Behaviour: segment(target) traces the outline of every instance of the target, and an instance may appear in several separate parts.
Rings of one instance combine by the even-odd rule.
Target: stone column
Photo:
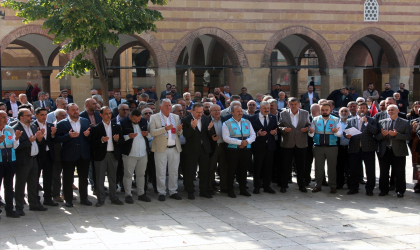
[[[194,81],[195,77],[193,71],[190,69],[187,70],[188,83],[189,91],[187,91],[191,94],[191,98],[194,98],[195,89],[194,85],[195,83]]]
[[[254,99],[256,94],[260,93],[264,94],[271,91],[270,87],[270,83],[267,77],[270,72],[270,68],[235,68],[231,70],[235,73],[235,86],[230,86],[232,94],[236,94],[240,93],[241,87],[246,87],[249,94],[251,94]]]
[[[175,83],[176,81],[176,69],[174,68],[160,68],[156,69],[156,74],[155,78],[156,82],[156,92],[159,98],[162,91],[166,90],[166,84],[169,83]],[[156,108],[157,110],[159,109],[159,105],[157,104]]]
[[[342,88],[343,84],[343,69],[341,68],[334,68],[332,69],[326,69],[321,72],[321,97],[319,98],[325,98],[334,90]]]
[[[122,97],[124,97],[128,94],[134,94],[133,88],[132,73],[132,69],[120,69],[120,89]],[[120,55],[120,66],[123,67],[132,67],[132,49],[130,48],[125,51],[123,51]]]
[[[84,110],[84,103],[86,99],[91,97],[90,91],[92,86],[91,81],[91,70],[84,75],[78,78],[74,77],[76,76],[71,76],[70,80],[71,82],[71,95],[72,93],[74,103],[76,103],[79,107],[80,112]]]
[[[420,100],[420,71],[418,68],[414,70],[413,75],[413,89],[412,87],[413,95],[413,101],[417,101]]]
[[[289,74],[290,92],[290,97],[295,97],[299,99],[300,99],[299,95],[298,94],[298,70],[292,69],[289,70]]]
[[[50,79],[52,71],[53,70],[42,70],[40,71],[42,76],[41,90],[44,92],[50,93]]]
[[[55,100],[60,94],[60,79],[55,79],[55,78],[59,72],[59,70],[53,70],[50,76],[50,96],[55,102]],[[59,57],[58,55],[54,58],[52,66],[59,66]]]

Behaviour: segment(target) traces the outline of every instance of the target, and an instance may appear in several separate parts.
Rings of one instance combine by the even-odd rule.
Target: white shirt
[[[202,124],[201,119],[202,118],[198,119],[197,127],[200,132],[202,129]],[[196,120],[194,117],[192,118],[195,120]]]
[[[236,138],[231,138],[230,135],[229,129],[226,124],[226,123],[227,122],[223,123],[222,131],[223,139],[226,143],[230,144],[241,145],[242,140],[240,140]],[[249,124],[250,126],[249,131],[250,129],[250,135],[248,139],[246,141],[249,143],[247,144],[252,144],[255,140],[256,139],[256,135],[251,124]],[[242,129],[241,121],[239,121],[239,122],[235,120],[238,125],[239,128]]]
[[[168,134],[172,132],[170,130],[166,132],[167,138],[168,136],[168,141],[167,146],[174,146],[176,144],[175,139],[171,138],[173,137]],[[161,113],[164,119],[165,123],[166,124],[162,124],[162,126],[167,126],[171,124],[170,121],[169,117],[167,117],[162,113]]]
[[[229,93],[224,92],[224,95],[228,98],[230,98],[231,97]]]
[[[69,119],[73,132],[81,133],[80,132],[81,126],[80,119],[79,117],[77,121],[73,121],[72,119]]]
[[[31,152],[30,156],[34,156],[38,155],[39,151],[38,144],[37,146],[36,138],[32,143],[31,148]],[[30,126],[26,126],[24,123],[20,122],[26,133],[28,137],[28,138],[34,135],[31,130]]]
[[[10,101],[11,108],[12,112],[13,112],[12,117],[17,117],[18,115],[18,107],[17,102],[14,102],[14,103]]]
[[[112,131],[112,127],[111,122],[108,124],[107,124],[104,122],[103,122],[107,137],[109,137],[109,140],[107,142],[107,151],[111,152],[114,151],[113,138]]]
[[[13,133],[12,136],[13,144],[13,148],[16,149],[19,145],[19,140],[15,140],[15,133]],[[3,135],[4,131],[5,126],[0,132],[0,136]]]
[[[360,120],[361,118],[358,114],[356,120],[357,118],[357,125],[359,130],[361,130]],[[368,124],[368,122],[365,122],[364,125],[367,126]]]
[[[308,92],[308,96],[310,104],[310,107],[313,103],[313,92],[311,93]]]
[[[295,114],[297,115],[293,114],[293,111],[292,113],[291,108],[289,111],[292,124],[295,128],[297,128],[299,121],[299,117],[300,111],[298,110],[299,111]]]
[[[338,122],[337,126],[335,128],[339,129],[338,130],[334,135],[337,137],[341,137],[343,133],[343,131],[342,122]],[[315,126],[316,128],[314,121],[312,121],[311,126],[311,128],[315,130]],[[310,133],[309,131],[309,136],[313,137],[315,135],[315,131],[314,133]],[[328,121],[328,118],[327,120],[323,119],[322,119],[324,122],[324,127]]]
[[[44,139],[47,140],[47,128],[46,123],[44,124],[41,123],[37,120],[38,125],[40,130],[44,129],[45,132]],[[47,145],[46,147],[46,151],[49,151],[49,147]]]
[[[47,117],[47,122],[53,123],[57,120],[56,119],[54,112],[52,112],[48,114]]]
[[[146,142],[142,134],[141,133],[141,129],[139,125],[140,124],[133,124],[133,128],[134,132],[132,133],[137,133],[137,135],[133,140],[132,147],[130,152],[128,156],[135,157],[141,157],[146,156],[147,153],[146,148]],[[125,135],[124,138],[126,141],[130,139],[128,135]]]
[[[264,126],[264,122],[265,118],[264,117],[260,112],[259,114],[259,119],[262,125]],[[265,117],[266,117],[267,125],[268,127],[269,120],[269,116],[268,113]]]

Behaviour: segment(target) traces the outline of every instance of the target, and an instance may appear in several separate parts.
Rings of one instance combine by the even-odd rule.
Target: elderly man
[[[226,149],[225,151],[226,144],[223,140],[222,129],[223,124],[220,117],[221,109],[219,105],[213,104],[210,108],[211,117],[213,124],[213,130],[214,134],[212,135],[211,146],[212,152],[210,155],[210,169],[209,186],[216,190],[215,181],[215,171],[218,166],[218,172],[220,179],[220,192],[227,193],[228,170],[228,166],[226,160]]]
[[[57,109],[60,109],[65,110],[68,104],[65,98],[63,97],[59,97],[56,99],[56,103]],[[54,123],[56,120],[56,116],[55,112],[52,112],[47,115],[47,122],[52,123]]]
[[[98,93],[99,92],[95,89],[92,89],[90,92],[91,96],[97,95]]]
[[[236,95],[232,95],[230,99],[230,107],[234,101],[239,102],[239,104],[241,104],[240,100],[241,100],[240,96]],[[226,108],[221,111],[221,117],[227,116],[227,115],[231,114],[231,110],[230,108]]]
[[[356,101],[352,101],[348,103],[347,107],[349,111],[350,114],[348,114],[352,117],[357,116],[357,107],[358,105]]]
[[[47,100],[45,100],[45,92],[39,92],[38,95],[38,101],[34,101],[33,104],[33,106],[35,109],[40,107],[44,108],[48,111],[49,111],[51,107],[51,103]]]
[[[214,134],[212,118],[203,115],[203,104],[199,103],[194,103],[192,110],[192,117],[188,116],[181,120],[181,124],[183,124],[183,134],[186,139],[185,150],[188,156],[183,170],[184,186],[188,194],[188,199],[193,200],[195,199],[194,194],[194,182],[197,163],[198,163],[200,169],[199,176],[199,197],[212,198],[213,187],[209,185],[210,183],[210,168],[209,168],[211,148],[210,139]]]
[[[190,110],[192,109],[193,101],[191,99],[191,94],[189,92],[185,92],[183,95],[183,99],[185,100],[186,104],[186,110]]]
[[[251,100],[247,103],[247,107],[248,109],[244,112],[248,115],[251,116],[255,114],[256,114],[257,106],[257,105],[256,101],[252,100]]]
[[[55,143],[62,143],[62,148],[60,156],[63,166],[63,190],[66,203],[65,207],[73,207],[73,184],[75,167],[77,166],[79,181],[80,204],[90,206],[93,204],[88,200],[88,194],[87,190],[88,186],[88,181],[89,163],[91,158],[90,135],[90,131],[91,127],[88,119],[79,116],[79,107],[73,103],[67,106],[68,118],[61,120],[57,125],[57,131],[55,139]]]
[[[309,136],[313,137],[314,146],[313,150],[313,154],[315,158],[315,171],[316,185],[312,192],[315,193],[321,191],[321,188],[324,177],[325,165],[325,160],[327,160],[328,168],[328,181],[330,188],[330,193],[336,193],[336,170],[338,150],[337,143],[337,138],[340,138],[342,134],[342,125],[339,119],[331,115],[331,108],[329,104],[325,103],[321,105],[321,115],[314,117],[309,130]]]
[[[16,100],[16,94],[13,92],[12,91],[9,95],[10,100],[6,102],[5,103],[7,108],[7,112],[10,117],[16,118],[18,114],[18,108],[21,104],[20,102]]]
[[[401,99],[401,94],[399,92],[395,92],[393,96],[396,101],[396,104],[399,110],[399,112],[406,113],[407,111],[407,109],[406,102]]]
[[[263,95],[261,93],[257,93],[256,96],[255,100],[257,107],[258,110],[260,106],[260,104],[263,100],[261,99],[263,99]]]
[[[144,93],[139,95],[138,94],[137,101],[138,103],[143,102],[147,103],[149,99],[149,98],[148,94]]]
[[[292,158],[294,157],[296,164],[298,187],[301,192],[307,192],[304,181],[304,172],[306,151],[308,146],[307,138],[308,126],[310,126],[309,113],[305,110],[299,109],[300,106],[299,99],[292,97],[288,101],[289,108],[291,109],[281,112],[280,116],[279,129],[282,134],[282,138],[281,147],[283,163],[280,183],[281,187],[280,192],[284,193],[287,191],[288,181],[290,174],[290,169],[292,165]]]
[[[356,102],[357,104],[365,102],[365,99],[362,97],[358,97],[356,100]]]
[[[234,191],[234,185],[235,175],[240,187],[240,195],[247,196],[252,196],[246,189],[246,185],[247,171],[251,162],[252,158],[251,144],[255,141],[256,135],[250,121],[241,117],[244,115],[241,106],[233,105],[231,107],[232,118],[223,123],[222,132],[223,140],[228,144],[226,154],[230,156],[227,159],[229,168],[228,171],[228,196],[232,198],[236,198],[236,195]]]
[[[182,199],[177,192],[178,184],[177,185],[179,161],[180,159],[181,146],[179,136],[183,133],[182,126],[179,122],[179,116],[170,113],[171,109],[171,101],[167,99],[162,99],[160,107],[160,113],[153,115],[150,120],[149,125],[150,133],[153,138],[151,151],[154,152],[156,168],[157,187],[159,194],[158,201],[165,201],[166,191],[166,185],[165,185],[167,173],[168,171],[168,187],[171,198],[178,200]]]
[[[278,94],[277,105],[277,109],[281,110],[285,108],[287,108],[287,102],[285,93],[282,91],[281,90]]]
[[[224,85],[224,89],[223,92],[220,93],[225,97],[225,100],[227,100],[231,98],[232,94],[231,92],[230,94],[230,87],[226,85],[225,87]]]
[[[115,124],[119,124],[121,120],[129,115],[130,111],[129,106],[127,104],[123,103],[118,105],[118,115],[110,121],[117,123]]]
[[[103,99],[101,95],[94,95],[93,97],[92,95],[92,100],[93,98],[96,102],[97,103],[95,104],[99,104],[99,108],[103,106]],[[96,105],[97,108],[98,105]],[[98,113],[100,112],[98,111],[97,111]]]
[[[20,109],[18,113],[18,118],[19,122],[13,127],[16,135],[21,134],[19,138],[19,145],[16,149],[16,170],[15,193],[16,213],[20,216],[24,216],[25,214],[23,210],[25,202],[24,200],[25,194],[24,195],[25,186],[27,186],[28,199],[29,205],[31,211],[46,211],[48,208],[43,207],[38,200],[38,166],[39,146],[44,143],[43,140],[44,133],[38,129],[34,124],[31,124],[32,120],[32,114],[30,110],[26,109]]]
[[[389,118],[379,121],[379,128],[381,132],[375,136],[379,143],[379,150],[378,157],[380,164],[380,169],[379,186],[380,192],[379,196],[384,196],[388,194],[389,190],[389,172],[391,164],[394,171],[394,174],[397,197],[402,199],[406,190],[406,176],[405,172],[406,166],[406,157],[409,154],[407,148],[406,141],[410,140],[411,136],[411,129],[409,121],[398,117],[399,108],[394,104],[392,104],[387,107]]]
[[[121,104],[126,102],[126,100],[121,98],[121,92],[119,91],[115,91],[114,94],[114,99],[109,100],[109,106],[111,110],[113,110],[119,106]]]
[[[255,142],[251,146],[254,157],[254,172],[253,177],[254,189],[253,194],[259,194],[262,187],[266,193],[276,193],[270,186],[272,177],[272,169],[274,153],[276,149],[275,135],[277,134],[277,119],[275,115],[269,114],[270,110],[270,104],[267,102],[261,102],[260,105],[259,114],[251,116],[249,120],[251,122],[252,126],[257,132],[257,136]]]
[[[13,180],[15,175],[16,169],[16,160],[15,151],[19,144],[19,139],[23,131],[15,131],[10,126],[6,125],[8,120],[8,116],[6,112],[2,110],[0,113],[0,129],[1,133],[0,140],[0,149],[2,153],[2,156],[0,156],[0,180],[3,180],[5,199],[6,205],[5,203],[6,217],[17,218],[21,216],[14,211],[13,200],[14,193],[13,188]]]
[[[194,102],[200,102],[201,100],[201,96],[202,98],[201,93],[202,92],[195,92],[194,97]]]

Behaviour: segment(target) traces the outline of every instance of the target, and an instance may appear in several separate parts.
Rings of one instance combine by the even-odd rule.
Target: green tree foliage
[[[23,18],[23,23],[28,23],[37,20],[45,20],[42,28],[49,29],[48,34],[55,35],[53,43],[56,44],[60,43],[65,44],[59,52],[66,54],[73,52],[79,54],[67,63],[64,68],[57,76],[57,79],[69,74],[78,77],[90,70],[96,70],[100,80],[103,93],[104,104],[108,106],[108,76],[105,53],[107,44],[119,46],[119,34],[132,34],[136,33],[140,34],[146,31],[152,31],[156,32],[156,27],[155,22],[164,19],[159,11],[148,9],[149,2],[155,5],[163,5],[167,4],[167,0],[55,0],[31,0],[23,2],[16,0],[2,0],[1,5],[17,11],[17,16]]]

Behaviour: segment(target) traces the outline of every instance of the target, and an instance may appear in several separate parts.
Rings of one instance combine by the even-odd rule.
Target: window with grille
[[[364,21],[368,21],[377,22],[379,19],[379,6],[377,0],[366,0],[364,6]]]

